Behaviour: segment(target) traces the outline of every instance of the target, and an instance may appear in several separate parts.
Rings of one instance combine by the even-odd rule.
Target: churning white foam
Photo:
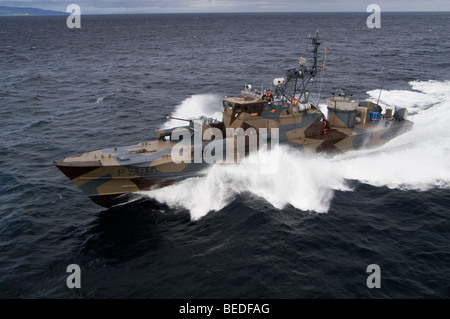
[[[342,177],[333,173],[334,168],[328,165],[325,159],[313,158],[299,151],[280,145],[280,157],[277,172],[264,173],[268,163],[254,160],[255,164],[238,163],[234,164],[217,164],[208,169],[204,177],[191,178],[172,186],[148,192],[147,195],[161,202],[167,203],[169,206],[184,207],[190,210],[192,219],[198,219],[213,210],[219,210],[229,203],[237,195],[244,192],[250,192],[266,200],[275,207],[282,208],[288,203],[302,210],[314,210],[318,212],[327,212],[334,189],[348,190]]]
[[[190,210],[192,219],[197,220],[213,210],[219,210],[231,202],[237,194],[248,192],[264,199],[277,208],[282,208],[289,204],[296,208],[306,211],[327,212],[336,190],[351,191],[346,181],[355,180],[372,185],[409,190],[427,190],[435,187],[450,188],[450,130],[446,127],[450,120],[450,81],[441,82],[433,81],[414,81],[410,83],[412,90],[402,90],[382,91],[380,104],[385,107],[407,107],[410,115],[415,124],[412,130],[390,141],[377,149],[353,151],[330,158],[313,157],[297,150],[284,146],[280,146],[280,158],[277,172],[273,174],[261,174],[263,164],[216,164],[206,171],[205,176],[188,179],[175,185],[144,193],[148,196],[174,207],[183,207]],[[173,116],[192,117],[194,113],[200,115],[213,116],[220,119],[221,105],[217,96],[209,95],[198,95],[187,99],[178,107]],[[368,91],[371,99],[377,101],[380,90]]]

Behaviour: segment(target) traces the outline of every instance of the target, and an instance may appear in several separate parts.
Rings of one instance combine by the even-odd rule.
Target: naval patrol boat
[[[286,70],[285,77],[274,78],[272,89],[262,90],[252,90],[251,85],[246,85],[244,90],[237,95],[223,98],[222,121],[204,117],[193,119],[178,119],[186,122],[186,125],[157,131],[155,139],[128,146],[112,147],[69,156],[55,160],[54,165],[69,179],[97,204],[106,207],[110,207],[128,202],[133,194],[167,186],[190,177],[199,176],[218,159],[224,159],[231,147],[234,159],[250,155],[255,148],[249,147],[252,137],[260,137],[264,135],[267,142],[273,140],[312,153],[333,155],[352,150],[376,147],[411,129],[414,123],[407,119],[408,113],[405,107],[386,108],[384,112],[377,103],[355,99],[352,95],[343,92],[329,96],[326,100],[327,116],[322,112],[317,103],[310,98],[311,88],[316,84],[319,73],[324,71],[324,60],[326,49],[319,53],[318,49],[322,42],[318,32],[315,36],[309,37],[312,45],[312,62],[301,57],[297,66]],[[245,144],[243,148],[234,143],[238,137],[244,137]],[[261,146],[261,139],[257,138],[256,149]]]

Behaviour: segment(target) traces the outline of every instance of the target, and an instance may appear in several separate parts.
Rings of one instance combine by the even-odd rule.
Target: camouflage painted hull
[[[54,161],[54,165],[88,196],[96,203],[104,207],[111,207],[129,201],[131,197],[124,195],[167,186],[193,176],[197,176],[204,165],[184,163],[177,164],[172,162],[170,154],[175,142],[157,140],[126,147],[119,147],[88,152],[73,156],[62,158]]]
[[[176,143],[169,140],[160,139],[126,147],[119,147],[99,150],[55,160],[54,165],[88,196],[96,203],[104,207],[110,207],[130,201],[135,193],[164,187],[173,184],[190,177],[200,176],[209,164],[205,163],[175,163],[171,157],[171,152]],[[286,143],[293,147],[302,149],[315,153],[336,154],[351,150],[376,147],[411,129],[414,124],[410,121],[383,120],[356,125],[352,128],[331,128],[324,130],[323,118],[319,116],[312,116],[316,119],[298,120],[294,128],[292,123],[278,125],[280,143]],[[253,121],[245,121],[237,124],[242,127],[246,122],[248,126]],[[311,117],[305,113],[303,117]],[[282,116],[278,120],[283,122]]]

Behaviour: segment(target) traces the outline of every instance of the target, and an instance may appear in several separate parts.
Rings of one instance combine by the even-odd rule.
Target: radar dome
[[[274,86],[279,87],[277,86],[281,86],[285,84],[285,79],[283,78],[275,78],[273,81]]]

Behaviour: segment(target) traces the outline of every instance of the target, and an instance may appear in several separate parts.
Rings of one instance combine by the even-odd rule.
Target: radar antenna
[[[309,92],[308,87],[312,86],[315,82],[315,78],[319,69],[318,66],[318,60],[319,56],[318,49],[322,42],[322,41],[317,30],[315,37],[308,36],[313,47],[313,66],[308,65],[307,60],[302,57],[299,61],[299,66],[296,68],[291,68],[286,71],[286,81],[285,85],[277,87],[275,92],[275,96],[290,103],[294,98],[301,102],[307,102],[309,98]]]

